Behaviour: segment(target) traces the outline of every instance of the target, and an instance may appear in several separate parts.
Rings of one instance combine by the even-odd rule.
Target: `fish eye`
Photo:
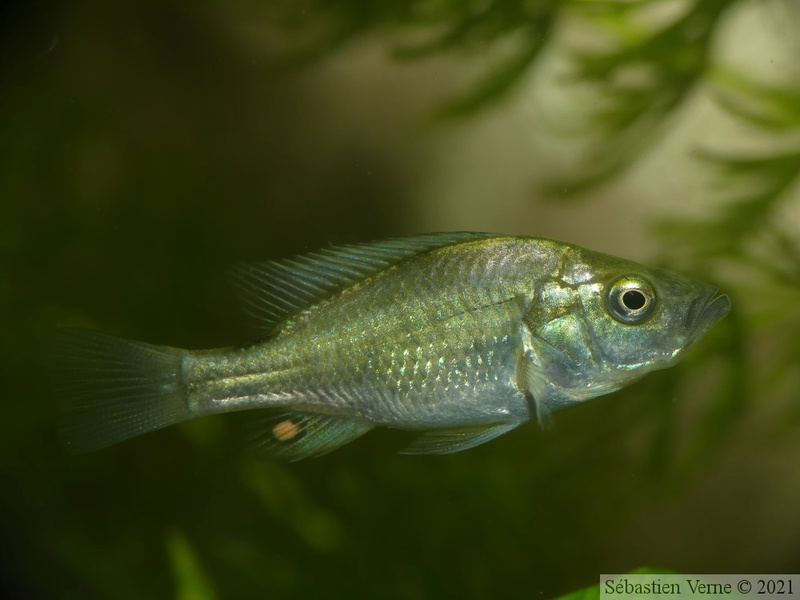
[[[616,280],[610,287],[607,299],[610,312],[613,317],[624,324],[639,324],[646,320],[652,313],[655,306],[655,295],[651,285],[643,279],[628,276]]]

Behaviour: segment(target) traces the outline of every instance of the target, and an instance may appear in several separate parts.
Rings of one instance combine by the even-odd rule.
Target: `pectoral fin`
[[[540,425],[544,429],[552,424],[550,412],[543,400],[546,396],[548,381],[546,373],[536,364],[528,353],[520,355],[518,363],[518,386],[533,402],[537,418]]]
[[[330,415],[295,411],[258,410],[251,424],[253,433],[248,442],[250,449],[269,458],[284,460],[291,462],[325,454],[356,439],[371,429],[373,425],[366,421]]]
[[[408,447],[399,453],[412,455],[431,454],[445,454],[459,452],[480,445],[508,432],[517,427],[521,423],[516,422],[485,426],[475,426],[459,428],[437,429],[422,434]]]

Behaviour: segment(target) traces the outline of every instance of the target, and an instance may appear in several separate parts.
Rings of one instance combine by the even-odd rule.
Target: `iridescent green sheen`
[[[104,350],[87,352],[94,334],[64,335],[56,365],[94,364],[92,368],[77,369],[79,382],[66,367],[55,370],[65,389],[65,438],[79,449],[99,447],[195,416],[249,409],[261,426],[253,442],[273,455],[290,460],[327,452],[378,425],[427,432],[409,451],[415,453],[453,452],[482,443],[530,419],[617,390],[653,370],[671,366],[729,310],[730,302],[712,287],[676,274],[560,242],[538,238],[459,233],[427,235],[326,250],[294,259],[241,267],[236,271],[245,303],[264,331],[265,340],[242,348],[194,352],[163,348],[143,356],[145,346],[102,336]],[[113,366],[133,360],[140,370],[126,373],[127,378],[148,377],[159,383],[147,394],[122,394],[130,410],[114,412],[115,435],[91,433],[108,425],[107,408],[122,385],[96,356],[114,355]],[[93,386],[86,381],[99,369],[106,370]],[[165,412],[154,403],[174,404],[177,408]],[[124,426],[128,417],[136,426]]]

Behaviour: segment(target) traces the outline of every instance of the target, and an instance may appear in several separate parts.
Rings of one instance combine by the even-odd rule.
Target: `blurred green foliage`
[[[304,48],[293,53],[287,64],[294,66],[307,64],[330,55],[333,51],[363,35],[388,29],[422,32],[423,40],[415,43],[403,42],[394,49],[393,56],[399,59],[417,60],[449,52],[484,52],[494,47],[503,46],[503,55],[471,89],[441,106],[437,112],[437,117],[446,118],[468,116],[497,100],[510,91],[537,59],[551,37],[556,18],[562,7],[559,3],[546,0],[498,0],[491,2],[476,0],[392,0],[385,2],[366,0],[341,0],[334,2],[305,0],[287,3],[282,8],[288,25],[303,30],[313,27],[317,38]]]
[[[598,584],[559,597],[557,600],[599,600],[600,596],[600,586]],[[647,575],[674,574],[674,571],[645,567],[641,567],[630,572],[629,574],[636,575]],[[640,596],[635,596],[630,600],[639,600]]]
[[[0,48],[0,312],[5,318],[3,425],[1,444],[3,597],[81,599],[310,597],[481,598],[492,596],[554,597],[596,582],[600,572],[625,572],[642,564],[660,564],[685,572],[798,572],[797,543],[776,538],[796,520],[795,505],[775,508],[776,527],[758,531],[757,514],[774,511],[762,497],[793,487],[791,477],[762,492],[763,480],[738,481],[713,471],[725,455],[746,443],[754,418],[769,421],[747,451],[782,452],[773,435],[796,438],[800,317],[800,246],[793,214],[800,163],[800,81],[779,84],[721,66],[711,50],[724,18],[741,1],[697,0],[675,3],[672,18],[648,18],[659,2],[598,1],[314,0],[240,3],[94,2],[19,3],[1,15]],[[718,175],[717,197],[698,218],[657,224],[663,264],[716,282],[733,296],[734,311],[680,367],[652,375],[625,392],[561,414],[552,431],[528,427],[462,455],[416,459],[393,454],[405,441],[398,432],[377,432],[324,458],[288,466],[240,458],[237,429],[223,418],[202,420],[91,456],[65,457],[54,440],[55,405],[42,378],[41,358],[53,327],[76,324],[176,346],[203,347],[240,342],[222,273],[231,262],[289,255],[333,241],[342,243],[406,233],[405,173],[389,160],[349,140],[332,152],[321,149],[304,85],[274,78],[275,67],[311,65],[367,35],[385,39],[397,60],[424,60],[445,53],[488,56],[492,66],[467,90],[435,109],[440,117],[464,117],[500,106],[545,56],[563,23],[576,20],[598,31],[600,48],[574,48],[572,82],[592,92],[586,159],[573,176],[552,187],[583,198],[630,167],[678,120],[682,108],[699,87],[710,87],[732,118],[764,136],[768,149],[757,152],[705,149],[699,155]],[[227,27],[237,10],[254,20],[271,18],[288,40],[264,67]]]
[[[684,8],[675,18],[658,21],[655,26],[642,23],[641,14],[658,7],[659,2],[595,2],[589,0],[576,2],[588,18],[607,34],[611,49],[590,51],[582,50],[575,52],[575,79],[598,86],[600,94],[600,108],[593,111],[590,122],[600,135],[583,163],[580,174],[566,182],[557,182],[551,188],[554,193],[562,189],[565,196],[579,194],[594,186],[602,184],[631,166],[664,131],[667,122],[692,96],[708,71],[713,36],[724,14],[737,3],[730,0],[696,0],[684,3]]]
[[[733,155],[728,151],[703,151],[698,156],[713,165],[718,171],[718,185],[726,201],[706,220],[691,224],[681,223],[667,224],[666,233],[683,234],[682,245],[691,255],[692,260],[712,260],[727,256],[751,262],[783,283],[796,286],[798,282],[798,239],[794,230],[782,231],[776,219],[800,179],[800,87],[777,86],[761,83],[734,71],[721,70],[714,76],[719,88],[718,101],[730,113],[753,127],[778,138],[779,149],[760,154]],[[761,260],[753,253],[747,242],[767,230],[770,256]]]
[[[432,40],[413,46],[401,45],[393,52],[397,57],[419,59],[446,52],[494,54],[499,46],[507,55],[470,89],[437,109],[440,117],[466,116],[495,103],[514,88],[555,40],[555,28],[559,17],[576,15],[592,25],[603,39],[600,49],[574,49],[572,79],[586,86],[593,86],[599,93],[585,135],[595,139],[580,168],[567,180],[558,180],[547,187],[551,193],[572,197],[605,182],[633,164],[663,132],[668,120],[689,100],[708,72],[714,35],[725,14],[737,4],[736,0],[694,0],[668,3],[681,9],[673,19],[649,19],[650,13],[663,9],[664,0],[616,1],[579,0],[567,1],[529,0],[458,1],[446,0],[399,0],[376,2],[369,0],[338,0],[325,2],[308,0],[290,3],[285,9],[288,24],[314,31],[316,40],[297,52],[290,64],[304,64],[324,57],[362,35],[387,30],[412,31]]]
[[[537,62],[556,38],[554,29],[560,19],[578,19],[593,29],[597,38],[586,48],[572,48],[570,82],[584,94],[588,88],[593,94],[582,131],[587,143],[586,155],[570,176],[544,185],[546,192],[560,199],[581,197],[635,165],[679,117],[680,111],[702,86],[714,88],[717,103],[737,119],[768,136],[776,150],[755,154],[697,148],[694,155],[716,168],[719,202],[699,218],[655,222],[653,226],[663,239],[665,266],[695,273],[698,277],[721,281],[721,264],[755,268],[756,280],[745,290],[779,299],[763,311],[774,314],[790,332],[800,327],[795,313],[781,308],[800,302],[800,217],[795,204],[800,174],[800,80],[783,84],[763,83],[753,76],[722,66],[712,52],[723,21],[741,3],[734,0],[688,0],[684,2],[575,0],[566,3],[511,0],[464,2],[408,0],[382,4],[363,0],[316,3],[312,0],[285,9],[292,15],[306,15],[291,22],[301,28],[313,25],[319,40],[297,55],[320,60],[349,41],[372,32],[390,30],[415,33],[434,40],[411,49],[401,44],[393,55],[416,59],[446,52],[493,54],[496,47],[512,48],[508,62],[491,69],[482,81],[436,111],[442,117],[464,116],[489,107],[514,91],[514,86]],[[723,324],[715,352],[722,357],[726,373],[710,404],[703,431],[696,439],[704,446],[686,460],[697,466],[698,457],[710,456],[707,446],[720,444],[742,416],[751,387],[745,341],[750,333],[743,317],[734,315]],[[674,421],[662,414],[662,431],[654,437],[652,466],[676,450],[667,444]],[[664,376],[669,386],[660,388],[664,410],[670,412],[672,393],[689,371]],[[781,356],[793,356],[794,340],[786,338],[781,347]],[[786,17],[800,21],[800,10],[786,3]],[[785,377],[792,377],[794,363],[786,361],[780,370]],[[789,210],[788,226],[779,225]],[[514,43],[516,33],[528,42]]]
[[[176,588],[176,600],[213,600],[217,597],[207,580],[205,573],[187,539],[180,532],[174,531],[167,535],[166,543],[172,562]]]

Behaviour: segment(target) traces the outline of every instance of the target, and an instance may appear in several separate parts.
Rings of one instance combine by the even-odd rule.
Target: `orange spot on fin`
[[[297,423],[292,420],[284,420],[275,425],[272,429],[272,432],[275,438],[280,441],[289,441],[298,435],[300,431],[300,428]]]

